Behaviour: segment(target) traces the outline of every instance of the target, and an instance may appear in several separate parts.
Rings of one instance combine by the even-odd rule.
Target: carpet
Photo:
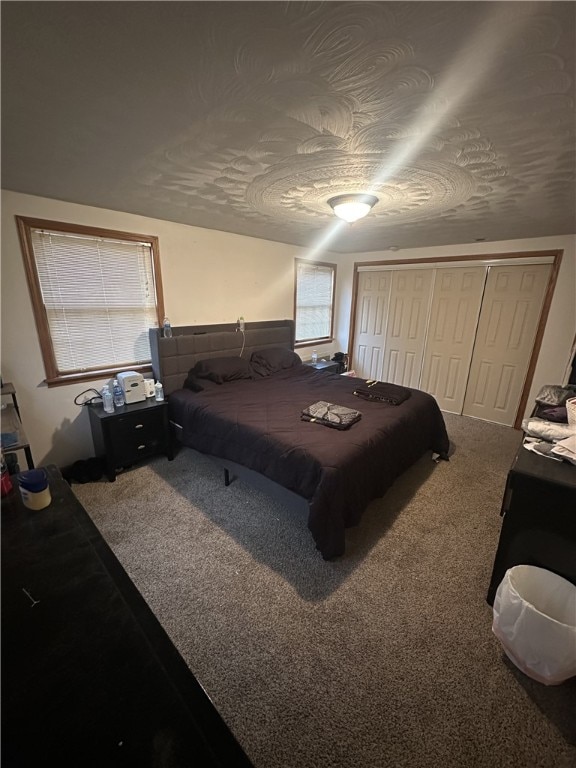
[[[72,486],[74,491],[257,768],[568,768],[576,766],[576,678],[553,688],[528,679],[509,662],[491,631],[492,610],[485,601],[501,524],[499,513],[507,473],[520,441],[519,431],[465,417],[445,414],[452,446],[450,461],[435,464],[427,454],[395,483],[385,497],[371,503],[358,526],[347,531],[346,555],[326,563],[316,551],[304,517],[239,479],[226,488],[222,471],[210,459],[184,447],[170,463],[162,456],[121,473],[114,484],[103,481]]]

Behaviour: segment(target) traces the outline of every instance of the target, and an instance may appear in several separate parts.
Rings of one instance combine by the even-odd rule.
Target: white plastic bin
[[[518,565],[508,570],[498,588],[494,602],[492,629],[510,660],[529,677],[547,685],[556,685],[576,675],[576,587],[565,579],[545,569],[528,565]]]

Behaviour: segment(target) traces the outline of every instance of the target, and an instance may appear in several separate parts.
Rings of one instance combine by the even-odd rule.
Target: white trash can
[[[494,603],[492,630],[501,643],[506,654],[515,665],[528,676],[547,685],[556,685],[576,675],[576,587],[565,579],[546,569],[528,565],[519,565],[509,569],[498,587]]]

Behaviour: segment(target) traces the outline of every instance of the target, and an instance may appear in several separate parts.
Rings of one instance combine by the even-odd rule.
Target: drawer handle
[[[136,424],[135,427],[135,429],[138,429],[143,428],[144,425],[142,424]]]
[[[142,450],[146,448],[146,445],[139,445],[137,448],[137,450]]]

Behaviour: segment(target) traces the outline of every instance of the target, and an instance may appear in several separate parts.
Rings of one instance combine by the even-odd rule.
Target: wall
[[[166,313],[174,326],[207,323],[234,322],[240,314],[248,321],[293,318],[294,257],[307,257],[303,249],[272,242],[199,228],[128,214],[2,191],[2,348],[1,371],[3,379],[15,385],[24,423],[36,465],[52,463],[63,466],[77,459],[92,456],[93,449],[86,409],[74,404],[74,397],[91,387],[101,389],[104,379],[48,388],[44,383],[45,375],[14,217],[18,215],[55,220],[158,236]]]
[[[2,355],[1,366],[2,377],[16,386],[26,429],[37,465],[55,463],[61,466],[93,453],[86,409],[74,404],[74,397],[90,387],[101,388],[103,380],[49,388],[44,383],[44,371],[14,218],[18,215],[57,220],[159,236],[159,242],[166,311],[173,325],[232,322],[241,314],[249,321],[293,317],[293,258],[308,256],[305,250],[296,247],[128,214],[2,191]],[[417,249],[402,251],[347,255],[324,253],[318,258],[338,265],[334,344],[317,348],[321,357],[329,357],[335,350],[347,350],[349,333],[354,261],[361,261],[496,253],[563,248],[565,252],[532,389],[530,401],[542,384],[562,382],[576,325],[576,239],[572,237],[554,237],[529,240]]]
[[[363,262],[421,258],[435,258],[475,255],[482,257],[492,254],[497,254],[564,249],[564,254],[549,314],[545,332],[528,399],[526,416],[530,412],[535,397],[541,386],[548,383],[563,383],[576,330],[576,236],[558,236],[554,237],[479,243],[403,250],[396,252],[385,251],[356,254],[348,259],[339,258],[338,274],[339,284],[339,298],[336,334],[340,348],[347,349],[350,329],[350,309],[352,297],[354,262]]]

